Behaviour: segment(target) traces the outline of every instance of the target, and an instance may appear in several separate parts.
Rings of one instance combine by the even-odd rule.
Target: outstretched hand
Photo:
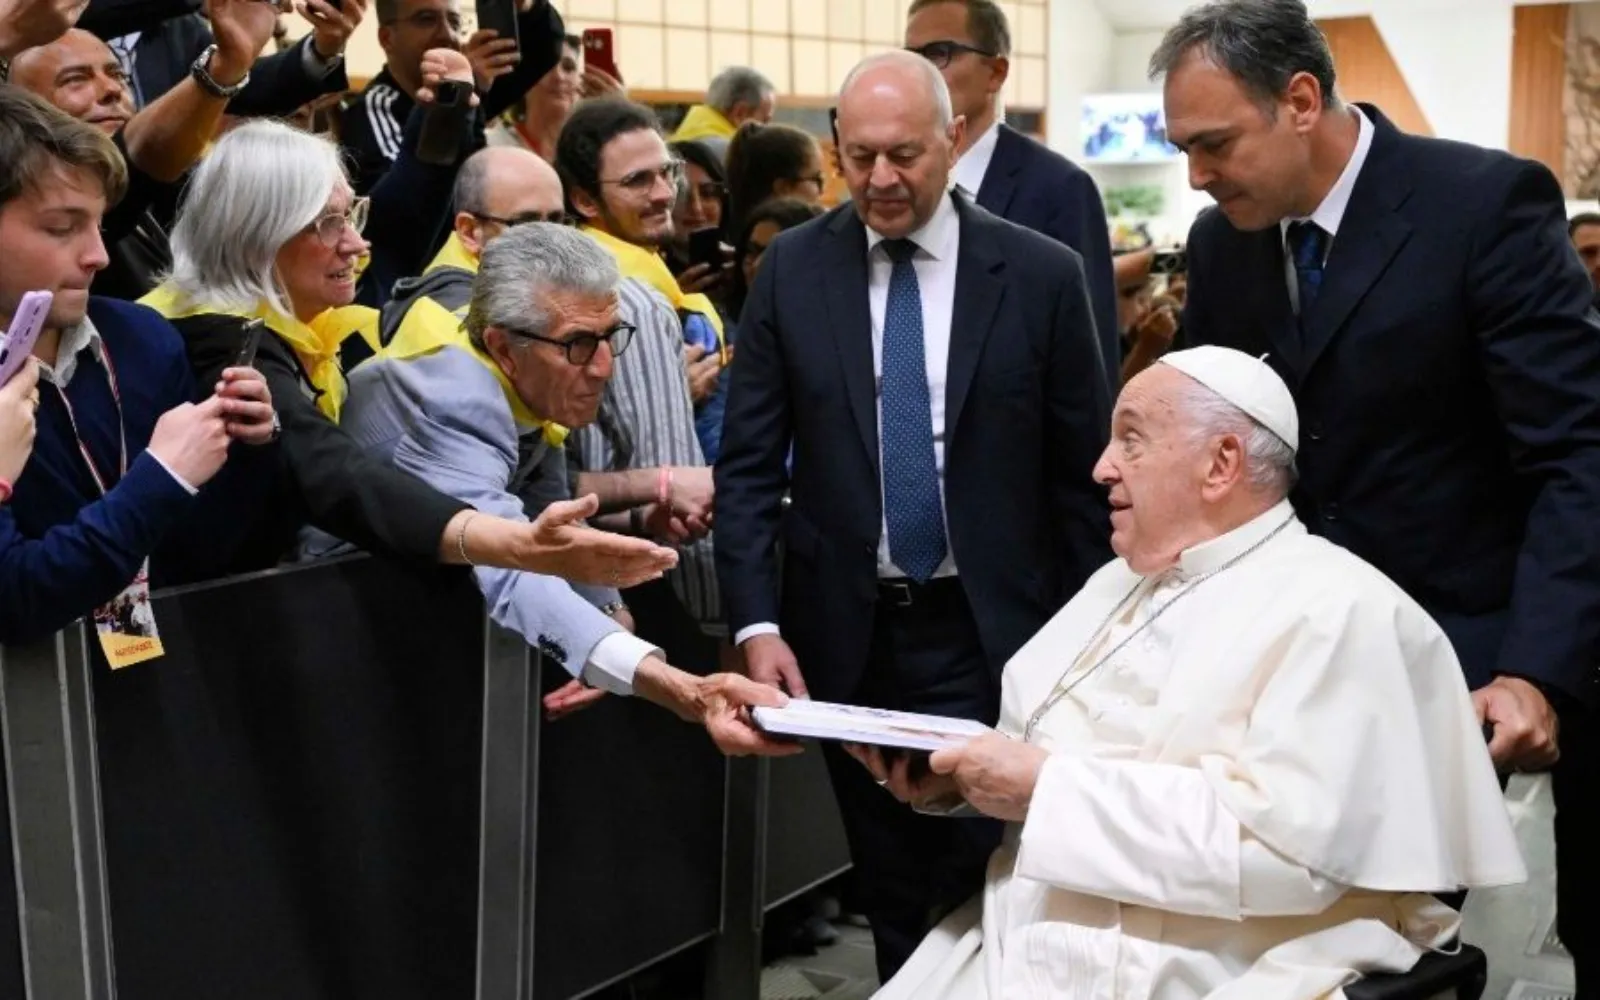
[[[678,563],[677,552],[650,541],[596,530],[583,523],[598,511],[598,498],[592,494],[579,499],[551,504],[530,524],[516,561],[518,568],[563,578],[571,582],[625,589],[659,578]]]

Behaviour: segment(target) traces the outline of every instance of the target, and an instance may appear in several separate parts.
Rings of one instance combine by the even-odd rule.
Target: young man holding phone
[[[226,494],[211,489],[198,502],[195,495],[222,469],[234,440],[263,445],[273,439],[273,407],[263,379],[249,368],[230,368],[214,392],[197,393],[178,333],[156,314],[136,305],[89,296],[90,283],[108,259],[98,228],[105,209],[126,185],[126,167],[105,135],[14,87],[0,87],[0,244],[7,249],[7,265],[0,273],[0,318],[7,326],[29,292],[50,292],[50,305],[32,350],[38,374],[37,430],[32,455],[0,517],[0,643],[39,639],[138,587],[187,573],[197,565],[200,549],[226,546]]]

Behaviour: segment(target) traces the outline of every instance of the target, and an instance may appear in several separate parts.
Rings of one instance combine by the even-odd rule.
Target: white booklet
[[[757,727],[771,735],[839,741],[923,751],[934,751],[962,746],[969,740],[990,731],[990,727],[969,720],[797,699],[793,699],[783,708],[757,707],[752,709],[752,718]]]

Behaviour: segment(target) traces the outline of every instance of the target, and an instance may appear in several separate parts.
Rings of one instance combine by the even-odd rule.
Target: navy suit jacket
[[[1377,130],[1333,245],[1302,344],[1288,296],[1280,229],[1242,233],[1214,209],[1195,222],[1189,241],[1190,284],[1183,326],[1189,340],[1266,354],[1295,394],[1302,424],[1296,509],[1310,528],[1376,565],[1433,614],[1450,637],[1473,688],[1499,673],[1517,675],[1592,702],[1600,656],[1600,322],[1590,307],[1594,289],[1568,242],[1562,190],[1541,164],[1473,146],[1402,134],[1373,107],[1361,106]]]
[[[1042,144],[1002,123],[995,149],[976,199],[977,204],[1002,218],[1052,238],[1077,251],[1081,258],[1100,348],[1110,386],[1120,388],[1121,348],[1117,319],[1117,304],[1108,224],[1101,196],[1093,179],[1074,163]]]
[[[867,232],[852,206],[846,205],[781,235],[769,248],[741,318],[738,362],[732,366],[721,457],[716,467],[718,569],[732,629],[775,621],[795,652],[813,696],[836,700],[852,697],[868,658],[875,606],[882,513],[878,412],[868,291]],[[945,412],[945,502],[950,544],[996,683],[1003,665],[1110,556],[1106,492],[1092,481],[1091,470],[1108,438],[1110,404],[1079,257],[1074,251],[968,204],[956,194],[960,233]]]

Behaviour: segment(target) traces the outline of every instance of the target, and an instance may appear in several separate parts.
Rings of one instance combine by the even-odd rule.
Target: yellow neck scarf
[[[479,258],[467,249],[456,233],[452,232],[444,245],[425,269],[424,274],[430,273],[440,268],[451,267],[467,271],[476,275],[479,269]]]
[[[559,425],[536,416],[522,400],[504,372],[496,362],[474,346],[458,318],[434,300],[421,296],[410,308],[390,343],[382,350],[381,357],[394,361],[404,361],[452,347],[463,351],[492,372],[499,384],[519,430],[540,429],[546,442],[553,447],[561,447],[569,431]]]
[[[690,141],[705,138],[731,138],[738,129],[723,113],[707,105],[699,104],[691,106],[679,127],[672,135],[672,141]]]
[[[624,241],[591,226],[583,226],[582,230],[613,255],[624,278],[640,280],[661,292],[676,310],[702,314],[715,330],[724,365],[728,361],[725,335],[721,318],[711,301],[701,293],[684,293],[662,258],[651,250]]]
[[[377,344],[378,312],[368,307],[354,305],[325,310],[308,325],[263,303],[253,311],[226,309],[190,302],[170,283],[159,286],[139,301],[171,320],[206,314],[230,315],[245,319],[258,319],[294,350],[317,394],[316,405],[330,420],[337,422],[347,392],[338,354],[340,345],[349,335],[360,334],[371,344]]]

